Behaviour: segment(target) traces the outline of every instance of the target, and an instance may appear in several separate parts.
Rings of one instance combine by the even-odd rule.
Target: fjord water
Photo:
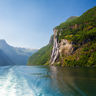
[[[51,66],[53,67],[41,66],[5,66],[3,67],[4,66],[0,67],[0,96],[96,96],[96,69],[94,68],[63,68],[57,67]]]

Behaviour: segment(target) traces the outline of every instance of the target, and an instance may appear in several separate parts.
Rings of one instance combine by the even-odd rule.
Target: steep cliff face
[[[53,30],[54,32],[54,41],[51,57],[50,61],[51,65],[69,66],[81,66],[79,67],[84,66],[88,67],[91,66],[96,66],[96,7],[95,7],[91,9],[90,9],[84,13],[84,14],[79,17],[76,17],[76,18],[72,20],[68,20],[63,23],[62,23]],[[72,19],[71,17],[70,19]]]
[[[59,45],[59,51],[60,55],[63,55],[68,56],[72,54],[74,49],[73,46],[72,42],[70,42],[66,39],[62,39]]]
[[[74,49],[71,41],[70,43],[67,39],[63,39],[59,42],[57,34],[58,34],[58,29],[54,29],[53,32],[54,30],[54,38],[53,42],[54,40],[53,47],[50,61],[52,66],[57,60],[58,62],[58,58],[63,55],[67,56],[72,54]]]

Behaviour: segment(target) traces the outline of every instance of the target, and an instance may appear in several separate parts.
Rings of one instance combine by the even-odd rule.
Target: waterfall
[[[52,52],[50,61],[51,63],[52,66],[57,59],[59,55],[59,48],[58,43],[57,34],[58,30],[56,29],[52,30],[54,31],[54,42]]]

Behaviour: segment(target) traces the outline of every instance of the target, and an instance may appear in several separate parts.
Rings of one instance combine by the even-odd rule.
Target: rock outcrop
[[[59,56],[65,55],[66,56],[71,55],[72,54],[74,49],[72,43],[72,42],[67,41],[69,40],[63,39],[59,42],[57,36],[58,38],[57,33],[58,35],[58,30],[56,29],[52,30],[54,31],[54,39],[53,48],[50,61],[51,65],[52,65],[57,61],[58,61]]]

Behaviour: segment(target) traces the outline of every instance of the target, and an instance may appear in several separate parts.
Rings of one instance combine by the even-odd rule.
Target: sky
[[[0,39],[5,39],[8,43],[9,44],[16,47],[22,47],[36,49],[34,48],[38,49],[48,44],[49,41],[51,36],[53,33],[53,28],[57,26],[71,16],[79,16],[87,10],[95,6],[96,4],[96,0],[0,0]]]

